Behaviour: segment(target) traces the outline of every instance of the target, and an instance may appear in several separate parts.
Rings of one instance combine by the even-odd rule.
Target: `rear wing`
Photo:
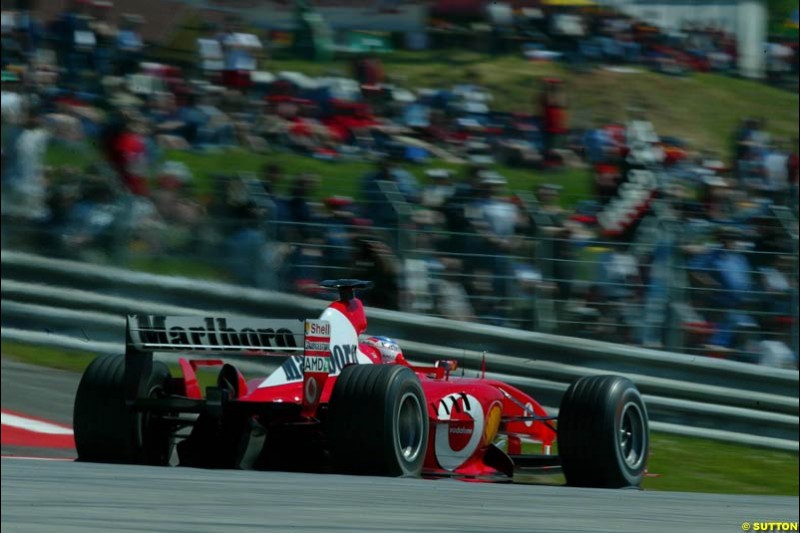
[[[246,354],[256,356],[277,356],[302,355],[304,359],[304,411],[315,411],[321,391],[330,369],[330,325],[328,321],[295,319],[263,319],[230,317],[190,316],[174,317],[154,315],[128,315],[126,322],[126,344],[125,359],[126,398],[130,403],[147,395],[146,386],[152,371],[153,352],[170,352],[216,354]]]
[[[174,317],[147,315],[129,315],[127,319],[127,333],[126,346],[140,352],[177,351],[184,352],[236,352],[240,353],[259,352],[293,352],[302,353],[304,349],[305,320],[295,319],[266,320],[262,319],[210,317]]]

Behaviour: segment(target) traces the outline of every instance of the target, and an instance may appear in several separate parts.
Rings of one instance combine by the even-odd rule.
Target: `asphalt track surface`
[[[0,395],[3,408],[24,412],[30,415],[47,418],[53,421],[71,425],[74,399],[80,379],[77,373],[29,365],[3,357],[0,360],[0,377],[2,388]]]
[[[101,465],[72,462],[2,458],[1,469],[2,533],[19,532],[87,533],[102,532],[168,532],[172,533],[265,532],[537,532],[546,533],[591,532],[635,533],[656,532],[742,532],[742,521],[798,521],[798,498],[580,489],[552,486],[471,483],[449,480],[418,480],[263,472],[217,471],[183,468]],[[2,407],[69,424],[78,375],[32,367],[3,359],[2,370]]]
[[[0,361],[0,378],[2,387],[0,392],[2,408],[8,410],[45,419],[68,426],[72,426],[72,414],[75,394],[80,380],[80,375],[71,372],[29,365],[2,357]],[[75,451],[67,449],[49,449],[45,450],[12,446],[2,444],[2,455],[10,455],[60,457],[75,457]]]
[[[641,533],[659,531],[736,533],[744,521],[798,520],[797,498],[757,497],[580,489],[558,487],[471,483],[447,480],[417,480],[362,477],[125,466],[2,459],[2,528],[4,532],[38,532],[87,533],[104,531],[193,533],[244,532],[441,532],[485,533],[490,531],[559,533],[580,532]]]

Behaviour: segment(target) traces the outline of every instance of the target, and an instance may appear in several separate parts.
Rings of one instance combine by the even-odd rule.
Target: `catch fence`
[[[576,225],[571,231],[552,234],[526,221],[536,220],[538,206],[523,202],[517,213],[524,222],[502,237],[490,231],[451,231],[433,209],[415,209],[400,200],[381,207],[396,214],[397,224],[380,228],[351,214],[331,212],[305,223],[290,222],[278,216],[273,201],[265,197],[255,217],[237,218],[205,214],[190,223],[143,218],[141,205],[111,204],[97,211],[82,224],[38,223],[3,217],[3,247],[51,256],[231,282],[271,290],[315,296],[318,280],[354,276],[373,280],[378,288],[365,296],[366,304],[438,317],[646,346],[693,354],[714,355],[741,361],[797,366],[797,223],[792,214],[779,211],[769,221],[777,239],[792,246],[782,251],[743,248],[746,235],[735,241],[730,250],[722,250],[710,223],[689,231],[689,221],[676,219],[664,205],[654,209],[628,241],[603,239]],[[737,287],[725,286],[733,268],[740,279]]]

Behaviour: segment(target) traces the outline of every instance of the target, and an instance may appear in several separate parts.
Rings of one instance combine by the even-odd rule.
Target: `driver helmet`
[[[381,355],[382,363],[393,363],[406,364],[401,349],[395,340],[387,337],[370,337],[364,340],[364,344],[372,347],[378,351]]]

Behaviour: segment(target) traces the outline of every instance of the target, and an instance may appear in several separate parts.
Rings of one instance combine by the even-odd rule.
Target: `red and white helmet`
[[[395,340],[387,337],[369,337],[362,342],[364,344],[373,348],[381,355],[381,359],[383,363],[389,363],[406,364],[406,362],[401,349]]]

